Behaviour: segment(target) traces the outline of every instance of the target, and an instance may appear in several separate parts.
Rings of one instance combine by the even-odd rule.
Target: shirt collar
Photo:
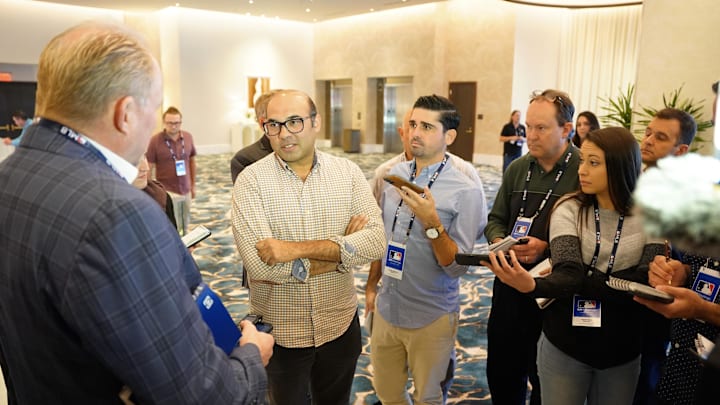
[[[139,172],[136,167],[121,157],[97,142],[87,137],[84,138],[102,153],[125,180],[130,184],[137,178]]]
[[[562,166],[564,162],[568,152],[572,152],[573,155],[577,155],[579,150],[572,142],[569,142],[566,148],[560,158],[556,162],[553,167],[557,167]],[[539,165],[537,158],[533,156],[528,153],[528,156],[531,162]]]

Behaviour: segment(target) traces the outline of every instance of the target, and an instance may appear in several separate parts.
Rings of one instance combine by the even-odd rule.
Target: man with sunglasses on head
[[[190,210],[191,200],[195,198],[195,161],[196,151],[192,136],[189,132],[181,130],[182,115],[176,107],[169,107],[163,114],[163,121],[164,127],[163,131],[154,135],[150,141],[146,154],[150,167],[150,178],[158,180],[166,189],[172,198],[178,231],[183,235],[187,233],[190,220]]]
[[[357,311],[357,296],[352,268],[381,258],[386,246],[384,228],[379,209],[364,175],[357,165],[346,159],[332,156],[315,149],[315,141],[321,129],[321,118],[311,97],[295,89],[275,92],[268,102],[266,119],[262,125],[274,152],[243,170],[236,179],[233,191],[232,224],[236,243],[249,277],[251,311],[273,325],[276,342],[273,359],[267,366],[270,404],[306,404],[310,393],[315,404],[348,404],[357,360],[361,350],[361,334]]]
[[[514,161],[505,172],[485,229],[485,236],[490,243],[495,243],[510,235],[517,239],[527,238],[529,243],[516,245],[512,247],[523,266],[529,269],[549,257],[548,244],[548,222],[553,205],[561,195],[578,190],[578,171],[579,159],[577,147],[567,141],[572,129],[574,106],[568,95],[560,91],[549,89],[532,94],[526,117],[528,154]],[[495,404],[526,404],[528,377],[532,386],[531,404],[540,404],[540,391],[536,362],[536,346],[541,330],[541,318],[540,309],[533,298],[520,293],[503,283],[496,276],[493,287],[492,307],[488,323],[488,344],[487,375],[491,396]]]

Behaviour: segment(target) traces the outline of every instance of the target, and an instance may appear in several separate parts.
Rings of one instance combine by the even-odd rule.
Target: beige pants
[[[425,327],[414,329],[401,328],[393,326],[376,313],[374,319],[371,341],[371,360],[374,372],[373,385],[378,397],[384,405],[435,404],[443,404],[443,396],[440,383],[446,378],[449,359],[455,344],[458,321],[458,313],[445,314]],[[409,371],[414,381],[413,403],[411,402],[406,388]]]

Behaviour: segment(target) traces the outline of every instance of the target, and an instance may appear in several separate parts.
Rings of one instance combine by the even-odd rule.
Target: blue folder
[[[206,283],[201,283],[196,289],[193,296],[197,304],[203,319],[211,331],[216,345],[222,349],[229,355],[237,344],[241,336],[241,332],[224,306],[221,300],[211,289]]]

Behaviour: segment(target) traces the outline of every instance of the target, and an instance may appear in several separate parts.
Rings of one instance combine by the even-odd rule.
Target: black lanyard
[[[556,186],[567,168],[568,163],[572,155],[572,151],[567,153],[567,154],[562,166],[561,167],[556,176],[553,184],[547,192],[543,200],[535,213],[531,219],[533,219],[540,215],[551,195],[553,190]],[[530,164],[527,174],[522,197],[522,204],[519,212],[518,217],[524,217],[525,210],[527,199],[528,188],[531,178],[535,163],[533,160]]]
[[[430,179],[427,185],[428,189],[432,187],[432,186],[443,169],[448,161],[449,155],[446,153],[443,159],[439,166],[430,178]],[[391,235],[393,235],[399,215],[401,206],[402,207],[404,200],[401,199],[396,210],[391,230]],[[409,223],[405,238],[408,239],[414,222],[415,216],[414,212],[413,212]],[[411,175],[409,179],[410,182],[413,182],[415,178],[416,165],[416,161],[413,159],[411,166]]]
[[[171,146],[169,141],[167,137],[168,137],[167,133],[165,133],[166,137],[164,140],[166,144],[170,151],[173,161],[177,161],[177,159],[174,148],[172,147]],[[184,161],[185,157],[185,149],[184,138],[182,134],[182,131],[179,132],[179,136],[181,143],[182,153],[181,157]]]
[[[605,273],[609,276],[613,268],[616,255],[619,244],[620,238],[624,220],[624,214],[620,214],[617,227],[613,243],[613,247],[609,258],[607,272]],[[593,270],[595,268],[597,263],[600,249],[601,238],[600,233],[600,221],[598,204],[596,200],[594,203],[594,210],[596,233],[596,244],[594,254],[590,265]]]
[[[118,169],[112,163],[110,159],[109,159],[83,135],[57,122],[42,117],[38,123],[39,125],[55,132],[60,135],[64,136],[69,139],[88,149],[98,157],[105,163],[119,176],[124,179],[124,177]]]

